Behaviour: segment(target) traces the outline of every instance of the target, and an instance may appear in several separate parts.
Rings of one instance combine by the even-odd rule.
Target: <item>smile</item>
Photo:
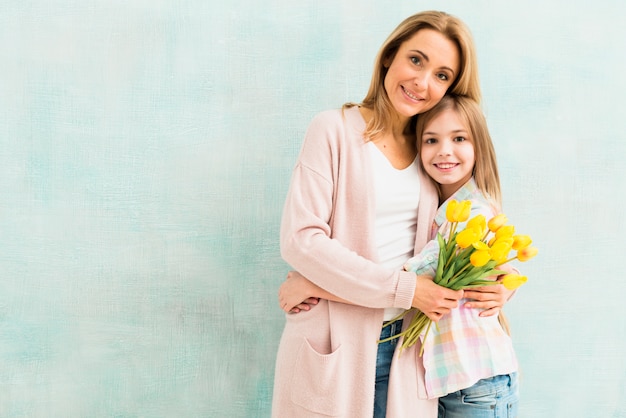
[[[459,164],[455,163],[437,163],[439,164],[434,164],[434,166],[440,169],[447,170],[455,167]]]
[[[401,87],[404,93],[412,99],[418,101],[419,101],[423,100],[423,98],[416,96],[410,92],[402,86]]]

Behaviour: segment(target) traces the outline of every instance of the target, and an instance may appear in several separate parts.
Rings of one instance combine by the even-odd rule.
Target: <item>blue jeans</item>
[[[439,411],[438,418],[513,418],[517,417],[518,411],[518,390],[517,373],[513,373],[509,375],[501,375],[481,380],[469,388],[458,391],[447,395],[439,399]]]
[[[389,373],[393,356],[397,344],[398,338],[393,340],[379,344],[378,348],[376,364],[375,395],[374,404],[374,418],[386,418],[387,397]],[[380,340],[399,334],[402,327],[402,320],[393,323],[381,330]]]

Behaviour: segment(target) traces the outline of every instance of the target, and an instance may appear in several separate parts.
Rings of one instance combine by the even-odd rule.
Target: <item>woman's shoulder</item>
[[[357,106],[352,107],[348,107],[328,109],[317,113],[313,118],[310,125],[335,126],[354,125],[358,125],[361,123],[365,124]]]
[[[333,142],[337,141],[342,142],[348,137],[356,137],[361,138],[365,127],[365,123],[359,111],[358,107],[345,107],[326,110],[317,113],[312,119],[307,131],[307,138],[319,141],[321,140]]]

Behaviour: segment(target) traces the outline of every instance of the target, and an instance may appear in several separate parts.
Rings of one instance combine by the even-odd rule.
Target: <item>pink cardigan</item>
[[[410,308],[415,288],[415,273],[385,269],[377,264],[373,235],[374,227],[374,197],[370,158],[362,134],[366,125],[357,107],[351,109],[326,111],[315,117],[308,130],[292,178],[283,214],[280,237],[281,253],[286,262],[312,281],[336,295],[357,304],[353,305],[322,301],[310,311],[287,316],[277,356],[274,387],[272,417],[279,418],[328,416],[352,418],[371,418],[373,414],[374,384],[377,343],[383,320],[383,307]],[[395,418],[437,417],[437,400],[427,400],[424,385],[424,372],[417,344],[394,358],[390,375],[388,403],[388,416]],[[415,250],[420,251],[427,241],[438,203],[436,190],[426,175],[422,175]]]

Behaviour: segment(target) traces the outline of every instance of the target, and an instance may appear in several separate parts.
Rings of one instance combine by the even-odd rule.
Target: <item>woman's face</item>
[[[475,163],[475,152],[472,137],[470,131],[455,109],[447,108],[437,115],[425,126],[421,141],[420,157],[426,173],[435,181],[440,184],[443,200],[447,199],[471,178]]]
[[[391,63],[383,63],[389,68],[384,80],[384,87],[395,110],[400,118],[408,118],[426,111],[430,109],[439,102],[458,75],[460,68],[460,53],[455,43],[437,31],[430,29],[421,29],[401,45]]]

